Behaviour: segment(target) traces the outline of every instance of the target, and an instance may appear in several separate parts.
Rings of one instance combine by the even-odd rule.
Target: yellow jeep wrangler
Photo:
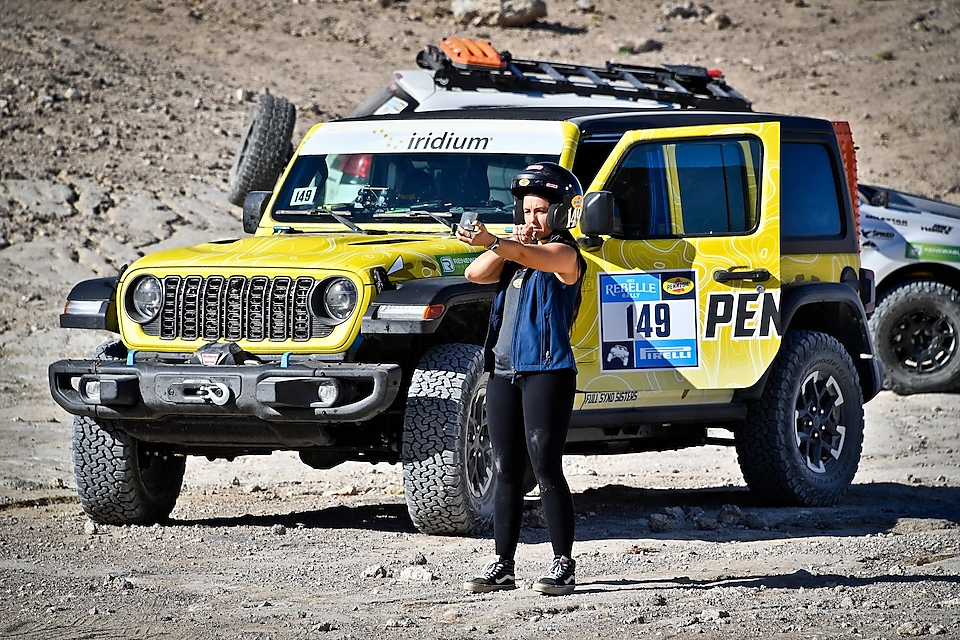
[[[873,277],[860,268],[853,145],[845,126],[805,117],[673,108],[629,109],[564,107],[462,110],[365,117],[317,125],[305,136],[273,190],[250,192],[244,201],[243,228],[252,236],[148,254],[112,278],[81,282],[70,293],[61,326],[113,330],[120,335],[87,360],[60,360],[49,367],[51,395],[75,418],[73,442],[78,491],[87,515],[104,524],[151,523],[168,517],[177,502],[188,454],[224,458],[292,449],[318,470],[349,460],[402,462],[408,513],[421,532],[467,534],[489,523],[493,490],[481,353],[493,289],[470,283],[461,274],[477,252],[456,240],[452,230],[464,211],[476,212],[491,231],[506,236],[512,225],[511,177],[533,161],[553,161],[571,169],[587,188],[577,236],[590,267],[583,284],[584,300],[572,336],[578,359],[578,391],[566,450],[573,455],[675,449],[721,442],[735,446],[747,486],[770,504],[818,506],[837,504],[856,475],[863,437],[863,406],[881,387],[864,310],[873,304]]]

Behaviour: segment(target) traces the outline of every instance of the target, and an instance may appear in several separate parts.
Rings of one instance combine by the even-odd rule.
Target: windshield
[[[272,217],[279,222],[315,222],[327,212],[347,217],[354,222],[422,222],[438,216],[456,221],[464,209],[479,211],[483,223],[512,223],[513,200],[510,190],[511,179],[528,165],[537,161],[558,161],[558,156],[539,154],[457,153],[333,153],[325,155],[302,155],[297,158],[279,192]]]

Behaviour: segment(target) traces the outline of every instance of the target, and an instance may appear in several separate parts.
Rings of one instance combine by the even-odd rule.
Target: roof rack
[[[692,65],[667,65],[656,67],[617,64],[609,61],[601,67],[513,58],[509,52],[498,52],[484,40],[449,38],[443,41],[440,48],[429,45],[417,55],[417,63],[421,68],[434,70],[434,81],[437,85],[467,90],[488,89],[509,92],[533,92],[555,94],[571,93],[582,96],[606,95],[633,100],[647,99],[692,108],[705,108],[729,111],[751,111],[751,101],[726,84],[720,71]]]

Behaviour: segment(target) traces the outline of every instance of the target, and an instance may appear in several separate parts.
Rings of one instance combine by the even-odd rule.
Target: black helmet
[[[568,170],[555,163],[549,162],[539,162],[528,166],[513,178],[511,185],[511,191],[515,198],[514,215],[514,224],[524,224],[523,197],[527,194],[534,194],[546,198],[551,204],[547,218],[547,224],[552,230],[569,229],[577,226],[582,211],[583,191],[578,179]]]

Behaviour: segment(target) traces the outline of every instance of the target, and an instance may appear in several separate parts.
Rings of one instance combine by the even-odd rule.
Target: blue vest
[[[523,276],[515,326],[503,328],[512,334],[511,365],[516,374],[571,369],[576,371],[576,364],[570,341],[570,336],[580,283],[565,285],[552,273],[527,268]],[[504,266],[492,305],[490,322],[484,347],[485,369],[493,372],[494,362],[493,348],[501,329],[506,291],[521,266],[514,262],[507,261]]]

